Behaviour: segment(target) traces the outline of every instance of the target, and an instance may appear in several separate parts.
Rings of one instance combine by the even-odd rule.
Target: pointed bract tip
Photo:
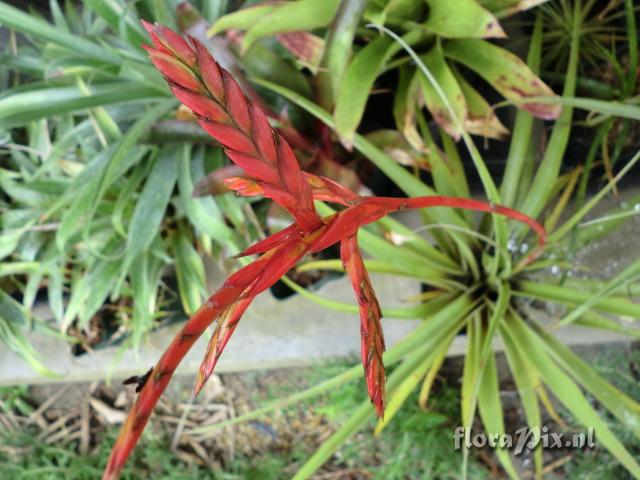
[[[143,27],[148,33],[152,33],[154,30],[156,25],[147,21],[143,19],[141,19],[141,23]]]

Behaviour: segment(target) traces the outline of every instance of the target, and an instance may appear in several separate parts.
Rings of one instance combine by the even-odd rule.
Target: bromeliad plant
[[[357,235],[360,228],[397,211],[435,207],[448,207],[487,212],[514,219],[532,228],[538,236],[539,248],[533,250],[520,264],[521,268],[536,257],[544,243],[544,229],[531,218],[517,211],[502,206],[466,198],[439,196],[402,198],[362,197],[328,178],[303,172],[286,140],[272,129],[263,111],[247,98],[231,75],[218,65],[201,42],[191,37],[185,39],[167,27],[145,24],[155,46],[146,48],[153,63],[164,76],[175,96],[196,114],[200,125],[223,146],[228,157],[247,174],[226,180],[228,187],[243,196],[263,196],[271,199],[288,211],[295,221],[292,225],[246,249],[239,256],[260,255],[256,259],[229,277],[224,283],[186,323],[153,369],[138,379],[140,393],[115,445],[104,474],[105,479],[117,478],[143,430],[155,405],[179,363],[196,341],[213,322],[217,322],[197,378],[195,393],[199,392],[209,377],[243,314],[256,296],[270,287],[305,256],[339,243],[342,263],[351,280],[359,307],[362,338],[361,345],[362,359],[369,396],[378,416],[383,417],[385,401],[385,371],[382,358],[385,347],[381,323],[382,313],[375,296],[358,244]],[[314,200],[333,202],[345,208],[322,218],[314,206]]]

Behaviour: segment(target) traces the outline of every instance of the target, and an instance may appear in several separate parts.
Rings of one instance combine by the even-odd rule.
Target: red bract
[[[227,179],[227,185],[241,195],[262,195],[272,199],[290,212],[295,221],[291,226],[249,247],[240,256],[260,254],[259,258],[232,275],[184,325],[150,373],[123,427],[109,459],[103,479],[116,479],[140,436],[155,405],[181,360],[209,325],[218,321],[200,370],[195,388],[196,394],[208,379],[242,315],[256,296],[273,285],[307,253],[314,253],[340,242],[343,265],[350,278],[360,308],[362,361],[369,395],[379,417],[383,415],[385,374],[383,362],[384,340],[381,325],[381,312],[357,244],[357,232],[361,226],[375,221],[394,211],[441,206],[497,213],[527,224],[537,233],[540,245],[544,245],[544,229],[532,219],[508,208],[470,199],[438,196],[409,198],[362,197],[327,178],[302,172],[290,147],[284,138],[272,130],[263,112],[245,96],[231,75],[219,66],[201,43],[191,37],[184,39],[167,27],[145,24],[155,46],[146,48],[152,61],[165,78],[176,97],[196,114],[202,127],[221,143],[230,159],[244,170],[246,176]],[[313,199],[337,203],[347,208],[321,219],[313,206]]]

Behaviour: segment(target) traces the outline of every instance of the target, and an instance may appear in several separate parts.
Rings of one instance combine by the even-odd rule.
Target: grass
[[[431,412],[425,413],[418,408],[416,398],[411,398],[405,409],[398,413],[397,421],[388,426],[384,436],[372,436],[372,428],[353,438],[336,453],[326,468],[331,472],[344,471],[363,472],[363,478],[384,479],[427,478],[456,478],[462,456],[452,449],[451,433],[459,405],[458,393],[455,386],[445,386],[435,400]],[[159,479],[214,479],[227,480],[244,479],[271,480],[290,477],[294,472],[293,468],[305,459],[314,447],[303,442],[295,443],[289,448],[271,448],[256,455],[238,454],[230,461],[224,463],[224,469],[214,472],[204,467],[184,462],[170,450],[171,432],[164,431],[152,423],[123,473],[122,479],[150,478]],[[38,439],[38,427],[32,426],[21,430],[19,434],[0,433],[0,478],[24,479],[93,479],[100,475],[111,446],[117,435],[117,426],[102,430],[96,444],[88,455],[80,455],[78,442],[46,444]],[[301,382],[312,384],[343,369],[351,363],[339,361],[312,368],[287,372],[286,383],[255,373],[241,376],[251,403],[276,399],[298,388]],[[367,397],[360,381],[349,383],[311,403],[301,404],[285,414],[292,424],[307,411],[311,410],[332,424],[338,425],[350,410]],[[27,415],[35,409],[28,402],[28,389],[21,387],[0,389],[0,398],[7,409]],[[488,478],[488,472],[478,464],[470,478]],[[264,395],[252,395],[257,384],[264,386]],[[422,477],[427,471],[430,477]]]
[[[455,374],[436,380],[437,394],[433,395],[428,413],[417,406],[417,394],[412,395],[380,437],[373,435],[373,424],[359,434],[350,438],[332,458],[326,468],[330,472],[342,472],[378,480],[415,478],[434,479],[457,479],[463,455],[453,449],[452,433],[456,427],[460,406],[459,390],[453,379]],[[186,462],[170,450],[170,432],[164,431],[152,423],[123,473],[122,479],[152,478],[156,479],[273,480],[291,477],[293,467],[309,455],[309,447],[294,443],[291,448],[272,448],[253,455],[239,453],[215,473],[206,467]],[[0,432],[0,478],[49,480],[66,479],[80,480],[97,478],[101,474],[105,459],[117,434],[116,426],[103,430],[90,454],[80,455],[78,442],[46,444],[38,439],[38,427],[30,426],[13,433]],[[301,383],[313,385],[351,365],[350,361],[340,360],[308,369],[287,371],[286,382],[271,378],[270,374],[250,373],[237,377],[246,385],[250,403],[268,402],[298,390]],[[546,478],[588,478],[608,480],[630,478],[613,456],[600,446],[592,450],[571,452],[572,458]],[[640,349],[631,347],[627,349],[609,348],[592,359],[598,371],[617,387],[634,398],[640,395],[639,373],[640,363]],[[294,420],[310,410],[337,425],[367,397],[359,379],[329,392],[318,399],[297,405],[285,415]],[[1,410],[26,416],[33,412],[26,387],[0,388]],[[640,456],[640,442],[623,426],[605,417],[634,456]],[[489,479],[492,474],[475,454],[470,457],[469,479]],[[571,416],[559,411],[567,420]],[[605,409],[597,408],[602,415]]]

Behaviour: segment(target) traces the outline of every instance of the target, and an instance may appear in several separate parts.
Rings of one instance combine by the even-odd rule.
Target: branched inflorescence
[[[357,232],[361,226],[375,221],[394,211],[441,206],[497,213],[527,224],[538,234],[540,244],[544,244],[544,230],[533,219],[508,208],[470,199],[438,196],[407,198],[362,197],[328,178],[303,172],[291,148],[284,138],[272,129],[263,111],[248,99],[228,72],[219,66],[201,42],[191,37],[185,39],[165,26],[144,24],[155,46],[146,48],[153,63],[164,76],[175,96],[196,114],[200,125],[222,145],[230,160],[242,168],[247,176],[226,179],[227,187],[241,195],[268,197],[286,209],[295,220],[292,225],[248,248],[239,256],[260,255],[257,259],[230,276],[224,283],[186,323],[150,372],[112,450],[103,479],[116,479],[139,438],[155,405],[182,359],[209,325],[217,321],[197,378],[195,393],[199,392],[209,377],[241,317],[256,296],[273,285],[306,254],[318,252],[339,242],[342,261],[351,281],[360,309],[362,359],[369,396],[379,417],[383,415],[385,375],[383,361],[384,341],[381,323],[382,314],[358,247]],[[347,207],[335,214],[321,219],[314,207],[313,200],[333,202]]]

